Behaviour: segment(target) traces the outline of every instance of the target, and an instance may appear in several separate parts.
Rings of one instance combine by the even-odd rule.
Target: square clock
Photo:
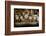
[[[44,33],[45,31],[45,4],[43,3],[30,2],[25,2],[13,1],[5,1],[5,34],[8,35],[12,35],[25,34],[31,34],[40,33]]]

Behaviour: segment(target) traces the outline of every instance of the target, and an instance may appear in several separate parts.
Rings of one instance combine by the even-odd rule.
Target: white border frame
[[[16,31],[24,31],[35,30],[42,30],[42,6],[28,6],[16,5],[11,5],[11,32]],[[29,9],[39,9],[39,27],[17,27],[19,28],[15,27],[14,26],[14,8],[18,8]],[[30,28],[31,28],[31,29],[30,30]]]

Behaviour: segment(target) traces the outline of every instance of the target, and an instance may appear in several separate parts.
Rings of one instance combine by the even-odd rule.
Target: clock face
[[[17,27],[30,27],[39,26],[39,19],[38,21],[39,17],[39,9],[19,9],[15,8],[14,13],[14,26]]]

